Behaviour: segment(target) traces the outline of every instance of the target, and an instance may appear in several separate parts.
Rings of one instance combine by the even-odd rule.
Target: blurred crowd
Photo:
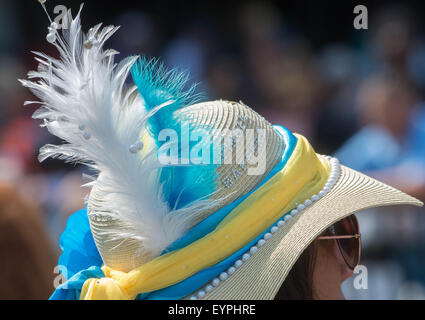
[[[375,177],[425,201],[425,35],[421,21],[407,5],[380,6],[369,19],[369,30],[352,30],[343,41],[328,41],[320,45],[313,44],[296,25],[287,24],[282,11],[272,3],[251,2],[239,6],[231,19],[220,21],[207,15],[194,15],[170,34],[149,11],[118,11],[112,23],[123,26],[110,41],[110,46],[120,51],[120,57],[138,53],[161,57],[167,66],[189,70],[192,80],[200,83],[199,87],[209,99],[241,100],[262,114],[272,123],[282,125],[307,137],[319,153],[336,155],[342,163]],[[83,207],[86,190],[82,188],[84,168],[51,160],[39,163],[37,159],[38,149],[46,143],[59,143],[30,116],[36,107],[23,105],[23,101],[36,99],[18,84],[17,78],[24,78],[28,70],[36,67],[29,51],[35,49],[53,53],[42,35],[30,40],[20,24],[20,8],[11,1],[0,1],[0,236],[16,222],[37,213],[40,219],[33,226],[47,235],[44,247],[56,257],[60,252],[57,243],[69,215]],[[425,210],[399,206],[358,215],[363,238],[363,263],[368,269],[368,290],[355,290],[351,278],[343,285],[347,298],[397,299],[425,297]],[[26,203],[19,214],[2,219],[15,196]],[[49,281],[53,284],[55,260],[45,257],[45,268],[52,271]],[[40,30],[48,26],[40,7]],[[2,191],[1,184],[13,189],[14,196]],[[42,238],[32,234],[34,246]],[[10,236],[21,237],[23,232],[17,232]],[[46,298],[46,293],[40,292],[38,298]]]

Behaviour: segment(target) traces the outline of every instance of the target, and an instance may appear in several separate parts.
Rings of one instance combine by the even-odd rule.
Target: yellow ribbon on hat
[[[295,207],[297,202],[301,203],[320,191],[326,182],[330,171],[330,166],[328,161],[318,157],[305,137],[296,134],[298,140],[292,155],[283,169],[277,173],[232,211],[211,233],[181,249],[162,255],[138,267],[127,273],[110,269],[106,266],[101,267],[106,277],[100,279],[94,278],[89,279],[84,283],[80,296],[80,300],[108,300],[135,299],[138,294],[158,290],[180,282],[203,269],[214,265],[235,252],[260,234],[281,217],[281,215]]]

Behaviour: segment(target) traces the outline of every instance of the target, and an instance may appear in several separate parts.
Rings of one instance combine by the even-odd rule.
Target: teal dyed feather
[[[173,116],[174,111],[180,108],[199,102],[202,98],[202,94],[196,92],[196,84],[188,86],[189,73],[185,72],[181,72],[176,69],[168,69],[157,59],[148,59],[142,56],[133,66],[131,70],[131,74],[140,94],[144,101],[145,107],[148,112],[159,106],[171,101],[175,101],[157,111],[154,116],[149,118],[149,126],[153,136],[157,137],[159,132],[165,128],[177,129],[178,123]]]
[[[156,139],[162,129],[174,129],[182,138],[180,122],[184,120],[184,116],[176,117],[174,113],[175,111],[200,101],[203,95],[196,92],[196,84],[188,85],[189,76],[188,72],[181,72],[175,69],[168,70],[157,58],[149,60],[143,57],[138,59],[131,69],[133,79],[143,100],[147,112],[156,112],[148,119],[148,127],[159,148],[161,143]],[[171,165],[163,167],[161,171],[160,183],[162,184],[164,198],[171,209],[179,209],[195,201],[208,198],[215,191],[216,185],[216,165],[190,165]],[[197,142],[191,141],[188,148],[192,148]],[[155,111],[155,108],[165,104],[167,105]],[[178,149],[181,157],[181,146],[179,142]],[[189,131],[193,132],[197,128],[190,128]]]

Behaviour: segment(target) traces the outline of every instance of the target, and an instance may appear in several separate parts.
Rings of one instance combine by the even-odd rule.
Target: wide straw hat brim
[[[309,245],[316,238],[325,230],[336,222],[352,214],[368,208],[392,205],[408,205],[423,206],[422,202],[398,190],[350,168],[341,165],[341,174],[335,185],[325,196],[314,203],[288,221],[254,254],[233,274],[211,291],[205,295],[204,299],[231,300],[270,300],[274,298],[292,267],[300,255]]]

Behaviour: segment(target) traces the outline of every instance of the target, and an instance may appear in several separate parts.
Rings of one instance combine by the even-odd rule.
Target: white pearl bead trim
[[[133,144],[129,147],[129,151],[132,153],[136,153],[143,149],[143,145],[144,146],[142,142],[140,141],[139,141],[134,144]]]
[[[205,297],[206,293],[210,292],[222,282],[228,279],[229,276],[235,273],[236,269],[240,268],[244,262],[246,262],[251,256],[257,252],[260,247],[264,245],[266,241],[270,239],[275,232],[280,228],[289,220],[294,216],[298,214],[310,206],[316,201],[323,197],[330,191],[337,181],[340,175],[340,164],[338,159],[328,156],[325,157],[330,161],[331,171],[327,181],[322,190],[308,199],[302,204],[296,203],[297,208],[292,210],[289,214],[287,214],[277,222],[274,226],[270,228],[270,232],[265,233],[262,239],[259,240],[256,245],[254,245],[238,260],[226,271],[222,273],[203,288],[190,297],[190,300],[196,300]]]
[[[50,26],[48,27],[48,31],[49,31],[46,37],[46,40],[50,43],[54,43],[57,39],[56,34],[58,26],[56,22],[52,22]]]

